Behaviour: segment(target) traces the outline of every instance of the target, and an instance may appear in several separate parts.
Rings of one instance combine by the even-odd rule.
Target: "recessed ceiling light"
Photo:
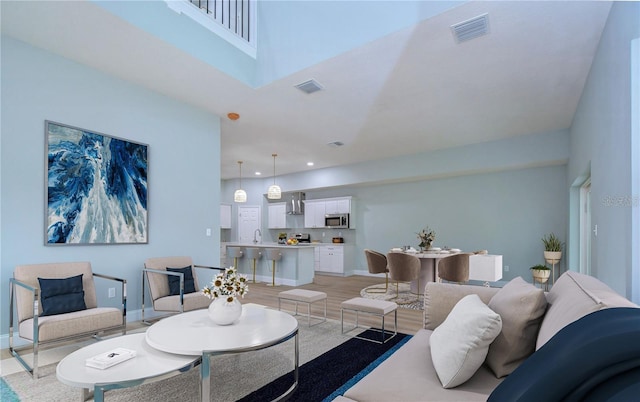
[[[255,173],[256,176],[260,176],[261,174],[261,172],[257,171]]]
[[[315,164],[312,162],[307,162],[307,166],[312,166]]]

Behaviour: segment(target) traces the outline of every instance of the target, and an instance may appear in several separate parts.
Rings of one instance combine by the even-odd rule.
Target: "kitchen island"
[[[286,245],[275,243],[226,243],[226,247],[257,248],[264,250],[271,249],[276,249],[281,252],[282,258],[276,262],[276,266],[275,281],[277,285],[297,286],[313,282],[314,274],[314,245],[310,244],[300,243],[297,245]],[[261,258],[256,261],[256,281],[272,283],[272,261],[265,258],[267,252],[263,252]],[[250,283],[252,283],[253,273],[253,260],[245,257],[238,259],[238,269],[240,273],[247,274]],[[232,266],[233,260],[229,257],[226,266]]]

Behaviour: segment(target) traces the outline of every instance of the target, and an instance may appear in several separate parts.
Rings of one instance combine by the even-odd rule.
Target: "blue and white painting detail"
[[[51,122],[46,122],[47,132],[48,179],[47,190],[48,209],[47,218],[47,244],[105,244],[148,243],[147,222],[147,145],[136,143]]]

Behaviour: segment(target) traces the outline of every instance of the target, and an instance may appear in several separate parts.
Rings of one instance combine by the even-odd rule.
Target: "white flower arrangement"
[[[210,284],[202,289],[202,294],[213,300],[217,299],[219,297],[226,297],[226,302],[231,303],[239,296],[243,297],[248,291],[247,275],[239,274],[234,267],[229,267],[222,273],[220,273],[214,277]]]
[[[419,247],[422,248],[426,249],[430,247],[432,242],[435,240],[435,231],[431,229],[427,226],[427,227],[418,233],[417,234],[420,241]]]

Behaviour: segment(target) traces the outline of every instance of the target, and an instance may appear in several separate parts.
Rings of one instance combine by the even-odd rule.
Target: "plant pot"
[[[209,316],[214,323],[218,325],[229,325],[235,322],[239,318],[242,313],[242,305],[238,299],[234,297],[232,302],[228,302],[226,297],[222,296],[214,300],[210,305],[208,309]]]
[[[542,283],[546,283],[548,280],[550,276],[551,270],[533,269],[532,272],[533,277],[537,282]]]
[[[555,264],[559,262],[560,261],[562,256],[562,252],[560,251],[544,251],[544,257],[547,263],[551,264]]]

